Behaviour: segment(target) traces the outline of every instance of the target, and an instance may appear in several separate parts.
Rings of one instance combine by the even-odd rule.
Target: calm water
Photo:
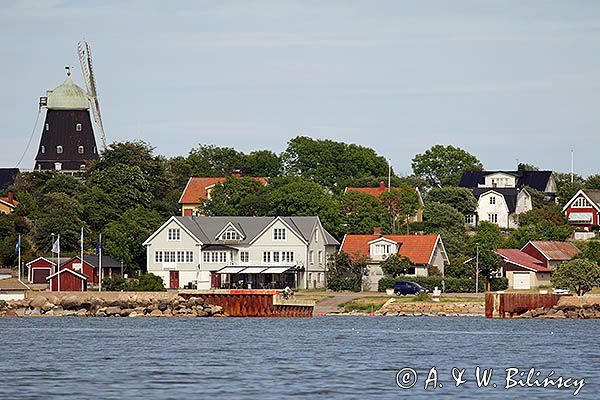
[[[481,318],[422,318],[316,317],[311,319],[137,319],[98,318],[0,319],[0,370],[2,374],[0,398],[97,398],[190,399],[205,398],[250,399],[325,398],[418,398],[511,399],[515,398],[542,399],[573,398],[574,389],[537,388],[505,390],[505,368],[538,369],[543,379],[554,368],[556,376],[585,378],[585,385],[576,398],[600,399],[600,377],[599,320],[489,320]],[[397,370],[413,367],[418,374],[418,383],[411,389],[401,390],[396,384]],[[475,366],[494,369],[490,386],[479,389],[474,381]],[[440,388],[423,390],[428,370],[437,366]],[[465,384],[455,388],[450,371],[452,367],[465,368]]]

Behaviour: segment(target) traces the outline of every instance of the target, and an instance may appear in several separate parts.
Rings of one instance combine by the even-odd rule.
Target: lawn
[[[362,312],[374,312],[380,309],[388,300],[388,298],[382,297],[362,297],[360,298],[356,298],[340,305],[340,307],[344,309],[345,312],[357,311]]]

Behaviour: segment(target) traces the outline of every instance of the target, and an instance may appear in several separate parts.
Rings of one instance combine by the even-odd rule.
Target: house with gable
[[[580,189],[565,205],[562,210],[570,224],[575,226],[578,228],[591,232],[594,226],[600,226],[600,190],[584,189]]]
[[[385,276],[380,264],[391,254],[398,254],[410,259],[411,265],[407,275],[420,276],[428,276],[431,267],[435,267],[444,275],[445,266],[450,263],[440,235],[383,235],[377,227],[372,235],[356,234],[348,234],[344,236],[340,250],[354,258],[359,257],[366,257],[368,266],[368,273],[363,286],[366,291],[378,291],[378,281]]]
[[[518,215],[531,210],[532,206],[531,194],[527,190],[527,186],[544,193],[548,202],[555,202],[557,190],[556,181],[552,171],[526,171],[521,163],[517,171],[465,171],[458,186],[470,189],[477,200],[477,209],[475,214],[470,214],[465,216],[467,224],[475,226],[481,221],[488,221],[498,225],[503,228],[511,229],[518,228]]]
[[[287,286],[298,288],[324,288],[326,284],[326,267],[328,256],[336,252],[340,243],[323,228],[319,218],[315,216],[287,217],[238,217],[176,216],[170,218],[145,241],[147,260],[147,271],[162,277],[166,287],[172,289],[185,288],[209,289],[228,288],[283,288]]]
[[[15,199],[14,194],[14,192],[10,191],[9,191],[7,197],[0,197],[0,213],[3,214],[11,214],[15,209],[18,206],[19,202]]]
[[[495,252],[502,257],[503,263],[502,273],[508,280],[509,288],[526,290],[542,286],[551,286],[551,274],[560,264],[573,258],[579,254],[580,250],[571,243],[567,242],[551,241],[529,241],[520,249],[499,249]]]
[[[190,177],[180,197],[179,202],[181,208],[182,216],[193,216],[200,215],[198,209],[204,200],[210,199],[210,193],[215,186],[223,183],[229,178],[225,177]],[[268,184],[268,178],[264,177],[251,177],[265,186]],[[241,178],[242,176],[241,172],[237,171],[231,175],[235,178]]]

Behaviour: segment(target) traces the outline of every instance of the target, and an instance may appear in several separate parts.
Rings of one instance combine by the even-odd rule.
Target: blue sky
[[[288,140],[300,134],[368,145],[390,159],[397,173],[410,174],[410,158],[435,144],[453,144],[474,153],[490,170],[514,168],[518,160],[558,171],[569,171],[571,145],[575,152],[575,171],[583,176],[598,172],[600,106],[600,2],[596,1],[258,1],[106,1],[98,2],[47,0],[43,1],[3,1],[0,5],[0,46],[2,50],[0,106],[0,167],[14,166],[23,152],[35,121],[38,98],[63,81],[65,64],[75,66],[74,79],[83,87],[75,46],[81,37],[91,42],[104,122],[109,141],[144,139],[166,156],[183,155],[200,143],[235,147],[244,151],[266,148],[278,152],[284,149]],[[41,120],[31,147],[20,167],[31,168],[41,132]]]

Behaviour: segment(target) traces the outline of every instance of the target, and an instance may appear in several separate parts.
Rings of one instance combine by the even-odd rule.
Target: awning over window
[[[246,274],[258,274],[262,272],[262,271],[266,269],[265,267],[248,267],[244,269],[239,273]]]
[[[266,273],[273,274],[279,274],[284,273],[291,269],[293,267],[271,267],[266,269],[261,272],[263,274],[268,274]]]
[[[218,274],[236,274],[243,270],[245,268],[243,267],[225,267],[220,270],[217,271]]]
[[[590,212],[573,212],[569,214],[569,220],[570,222],[581,223],[590,223],[592,222],[593,214]]]

